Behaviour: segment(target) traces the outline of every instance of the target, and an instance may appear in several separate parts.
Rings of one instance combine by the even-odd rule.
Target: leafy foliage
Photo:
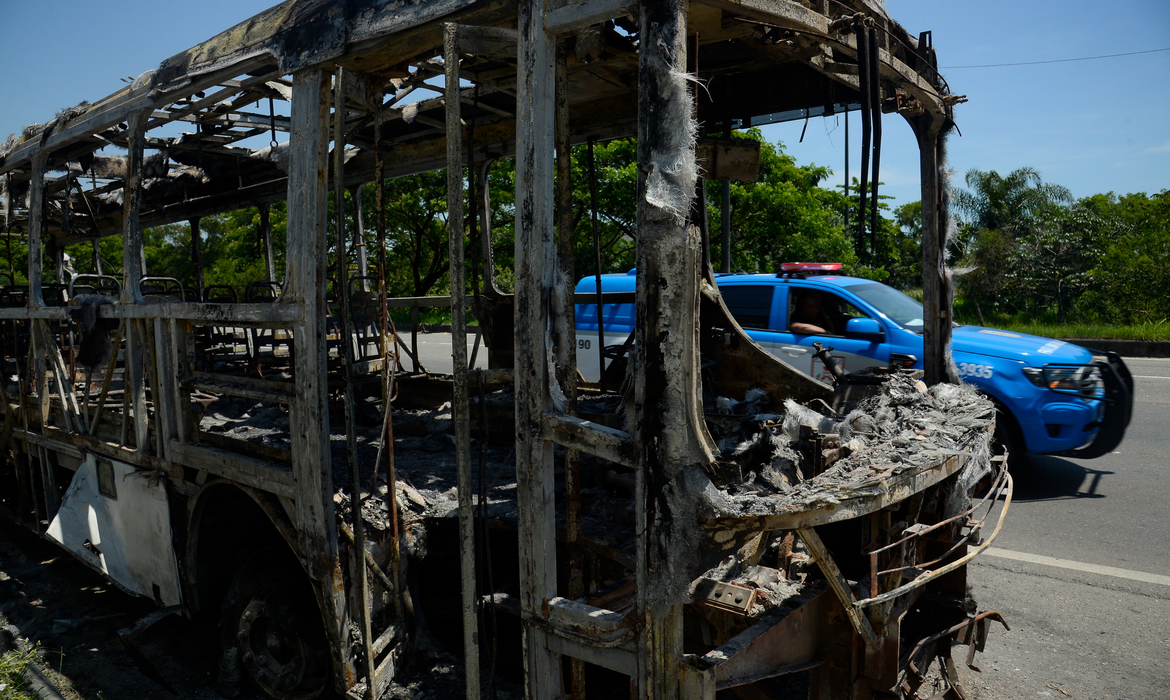
[[[23,675],[30,664],[35,661],[39,647],[31,647],[25,651],[17,650],[10,651],[0,655],[0,700],[33,700],[34,694],[29,691],[27,680]]]
[[[894,210],[894,223],[897,228],[893,238],[893,251],[889,261],[890,277],[885,283],[901,289],[921,287],[922,283],[922,206],[920,200],[903,204]]]
[[[1111,193],[1089,198],[1104,216],[1113,216],[1120,224],[1121,232],[1102,241],[1100,256],[1088,274],[1089,284],[1078,308],[1088,316],[1125,323],[1165,323],[1170,317],[1170,224],[1170,191],[1165,190],[1152,196],[1140,193],[1118,197]]]
[[[1083,321],[1107,321],[1131,324],[1160,324],[1170,317],[1170,297],[1158,290],[1170,289],[1170,192],[1164,191],[1151,197],[1142,192],[1118,197],[1112,193],[1073,201],[1067,189],[1043,182],[1033,168],[1021,168],[1002,178],[997,173],[971,170],[965,179],[971,190],[954,193],[955,208],[961,219],[952,252],[963,255],[961,264],[974,270],[962,279],[958,304],[971,305],[982,320],[984,308],[1000,317],[1052,318],[1054,322]]]
[[[1037,300],[1030,292],[1029,283],[1037,281],[1014,269],[1017,264],[1035,270],[1051,266],[1041,257],[1055,245],[1053,228],[1060,215],[1060,205],[1072,199],[1069,191],[1061,186],[1044,183],[1036,169],[1024,167],[1003,176],[994,171],[986,172],[974,169],[967,173],[966,182],[970,190],[959,190],[953,194],[953,206],[959,217],[958,231],[950,243],[950,255],[960,258],[961,265],[972,269],[962,280],[961,292],[972,297],[977,308],[981,301],[991,307],[1035,304]],[[1023,298],[1010,291],[1027,293]],[[1040,295],[1054,296],[1047,290]]]
[[[970,247],[982,231],[998,231],[1012,238],[1029,233],[1031,229],[1053,205],[1068,202],[1073,198],[1065,187],[1043,182],[1038,171],[1030,167],[1021,167],[1002,177],[995,171],[969,170],[964,179],[970,190],[959,190],[954,193],[952,205],[960,217],[959,234],[952,241],[952,251],[959,257],[972,252]]]
[[[1156,329],[1170,319],[1170,296],[1158,290],[1170,289],[1170,192],[1096,195],[1075,202],[1066,188],[1043,181],[1035,168],[1023,167],[1004,175],[972,169],[953,198],[957,227],[948,251],[954,264],[974,269],[959,279],[956,315],[988,316],[997,322],[1122,323]],[[785,261],[841,261],[849,274],[880,280],[907,291],[921,285],[922,210],[920,202],[905,203],[892,211],[881,196],[874,250],[870,249],[869,215],[858,224],[858,181],[854,179],[847,198],[839,188],[821,186],[832,175],[830,168],[797,164],[780,143],[767,143],[757,128],[734,134],[760,142],[760,175],[757,182],[731,182],[731,256],[733,270],[774,271]],[[384,182],[389,293],[394,296],[422,296],[449,292],[446,173],[437,171]],[[624,272],[635,265],[638,178],[636,141],[625,139],[593,144],[600,272]],[[242,294],[248,284],[269,278],[259,235],[259,211],[253,207],[200,220],[205,285],[230,285]],[[497,285],[506,293],[513,290],[515,164],[511,158],[492,162],[486,183],[476,182],[476,205],[485,185],[490,193],[491,263]],[[189,223],[177,223],[146,230],[146,274],[176,277],[190,290],[196,284]],[[572,150],[572,214],[576,279],[592,274],[599,268],[594,246],[587,145]],[[469,182],[464,172],[467,284],[478,289],[483,285],[483,264]],[[0,273],[9,272],[17,285],[27,281],[27,244],[17,236],[0,243]],[[365,185],[361,195],[371,275],[377,271],[375,183]],[[276,279],[284,278],[286,216],[284,202],[270,208]],[[121,278],[122,240],[116,236],[103,239],[97,249],[103,273]],[[707,193],[712,260],[720,260],[720,197],[714,180]],[[95,272],[94,248],[87,243],[67,248],[76,273]],[[345,254],[349,274],[357,274],[357,249],[351,245]],[[345,230],[355,230],[352,195],[347,195]],[[56,276],[50,251],[46,250],[46,280]],[[329,277],[337,275],[336,260],[331,260]]]
[[[843,229],[843,211],[852,204],[840,194],[818,186],[832,173],[827,167],[797,165],[793,157],[784,153],[782,144],[765,142],[759,129],[751,129],[735,136],[761,141],[759,182],[731,184],[732,268],[750,271],[778,271],[780,263],[791,261],[842,261],[850,271],[862,272],[853,240]],[[712,207],[709,217],[711,223],[712,259],[719,259],[720,217],[717,207]],[[719,203],[709,199],[709,205]]]

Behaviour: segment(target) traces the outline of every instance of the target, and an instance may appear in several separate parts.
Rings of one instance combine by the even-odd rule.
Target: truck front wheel
[[[996,423],[993,438],[993,451],[998,454],[1009,453],[1009,465],[1012,457],[1019,459],[1025,454],[1026,448],[1022,432],[1017,421],[1007,408],[998,401],[994,401],[996,409]]]

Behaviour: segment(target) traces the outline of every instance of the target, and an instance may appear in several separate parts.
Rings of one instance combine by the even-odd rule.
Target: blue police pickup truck
[[[998,406],[997,437],[1015,451],[1093,458],[1110,452],[1120,444],[1132,412],[1133,381],[1123,361],[1114,353],[1099,352],[1061,341],[990,328],[958,325],[953,330],[952,352],[959,376],[989,396]],[[922,304],[898,290],[877,282],[837,274],[840,263],[790,263],[778,274],[720,274],[715,277],[725,305],[745,332],[760,346],[799,371],[830,383],[831,377],[811,346],[818,341],[834,350],[832,355],[847,373],[878,365],[921,369],[924,345]],[[634,305],[629,300],[635,289],[636,273],[601,275],[604,313],[599,327],[596,304],[576,304],[578,367],[586,382],[599,382],[602,354],[607,366],[628,342],[634,326]],[[589,276],[576,285],[577,294],[596,294],[596,277]],[[607,303],[604,294],[614,294],[614,303]],[[599,334],[606,352],[598,352]]]

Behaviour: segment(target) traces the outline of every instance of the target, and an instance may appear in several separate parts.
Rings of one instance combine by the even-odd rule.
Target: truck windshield
[[[922,330],[924,325],[922,304],[900,291],[879,283],[850,286],[849,290],[874,307],[890,319],[902,326],[908,330],[917,332]]]

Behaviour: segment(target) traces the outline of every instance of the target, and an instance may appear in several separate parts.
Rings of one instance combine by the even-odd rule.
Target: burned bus
[[[530,698],[776,696],[776,679],[795,679],[811,698],[911,697],[958,690],[952,645],[981,650],[995,613],[981,611],[966,587],[966,564],[994,539],[1012,491],[1004,457],[990,452],[995,407],[947,371],[950,304],[940,242],[946,221],[941,149],[957,101],[938,73],[929,33],[911,35],[875,0],[641,0],[532,3],[528,0],[290,0],[163,62],[118,92],[28,127],[0,147],[5,234],[27,246],[27,263],[0,291],[3,426],[0,504],[6,517],[57,543],[130,594],[155,600],[159,617],[176,613],[218,631],[217,688],[229,698],[252,686],[271,698],[384,697],[435,644],[456,655],[468,699],[508,673]],[[705,181],[743,177],[752,155],[724,137],[734,128],[853,109],[875,121],[897,113],[915,132],[921,153],[925,287],[925,371],[890,366],[839,376],[829,388],[765,353],[730,316],[712,277]],[[574,294],[571,149],[586,143],[636,136],[638,169],[635,292]],[[446,170],[450,295],[391,299],[382,184],[406,175]],[[233,285],[203,283],[200,220],[254,206],[266,278]],[[631,340],[600,349],[613,371],[587,385],[576,370],[574,304],[633,304]],[[514,265],[498,275],[484,172],[494,160],[514,158]],[[414,329],[392,323],[391,309],[450,308],[452,373],[426,372]],[[193,275],[145,268],[144,230],[189,221]],[[63,247],[121,239],[120,260],[78,275],[67,268]],[[279,205],[286,216],[285,241],[274,257],[269,212]],[[363,221],[362,186],[373,182],[374,222]]]

